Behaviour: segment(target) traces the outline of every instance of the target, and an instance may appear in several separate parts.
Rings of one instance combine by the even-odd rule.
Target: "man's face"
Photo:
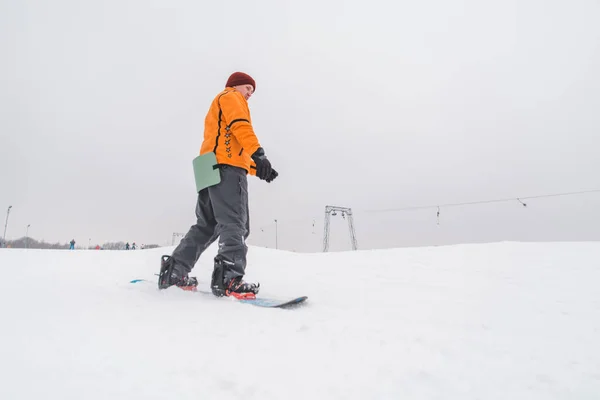
[[[252,95],[254,91],[254,90],[253,86],[249,84],[244,84],[246,85],[240,85],[234,86],[235,89],[241,93],[246,100],[250,100],[249,99]]]

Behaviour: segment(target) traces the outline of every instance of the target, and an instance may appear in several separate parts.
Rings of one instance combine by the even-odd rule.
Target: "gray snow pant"
[[[244,276],[246,264],[247,247],[245,241],[249,234],[249,219],[247,173],[244,169],[223,164],[220,168],[221,183],[204,189],[199,192],[196,210],[197,223],[193,225],[172,254],[175,272],[181,276],[189,274],[202,254],[215,240],[219,238],[218,257],[222,259],[227,267],[223,274],[225,283],[238,276]]]

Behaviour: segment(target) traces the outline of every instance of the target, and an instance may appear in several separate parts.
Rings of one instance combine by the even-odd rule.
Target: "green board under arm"
[[[200,192],[203,189],[220,183],[221,178],[219,169],[215,167],[217,164],[215,153],[211,152],[196,157],[193,161],[193,165],[196,188],[196,192]]]

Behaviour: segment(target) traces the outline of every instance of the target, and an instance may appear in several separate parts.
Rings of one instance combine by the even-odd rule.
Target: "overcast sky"
[[[412,1],[246,1],[137,0],[99,1],[59,0],[48,1],[0,0],[0,216],[3,229],[8,205],[12,205],[6,238],[24,237],[28,223],[30,236],[54,242],[74,239],[81,245],[118,241],[170,244],[173,232],[186,232],[194,220],[195,193],[191,161],[198,153],[203,135],[203,121],[211,101],[234,70],[253,75],[258,87],[249,103],[257,136],[280,176],[271,184],[250,178],[251,245],[275,247],[275,218],[278,222],[278,247],[298,251],[321,251],[325,205],[352,206],[360,249],[506,240],[600,240],[600,193],[530,200],[525,208],[516,201],[440,209],[439,226],[435,209],[372,212],[378,210],[600,189],[600,3],[594,0]],[[331,251],[350,248],[347,223],[338,215],[331,222]]]

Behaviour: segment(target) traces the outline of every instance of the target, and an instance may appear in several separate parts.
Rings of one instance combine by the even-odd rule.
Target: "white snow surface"
[[[173,248],[129,251],[69,251],[0,249],[0,267],[4,278],[0,295],[0,399],[247,399],[600,399],[600,243],[502,243],[310,254],[304,254],[250,247],[246,280],[261,282],[261,297],[309,296],[306,306],[292,310],[258,308],[231,300],[171,288],[160,292],[154,283],[128,283],[133,278],[156,279],[162,254],[170,254]],[[216,247],[209,248],[192,272],[207,289]]]

